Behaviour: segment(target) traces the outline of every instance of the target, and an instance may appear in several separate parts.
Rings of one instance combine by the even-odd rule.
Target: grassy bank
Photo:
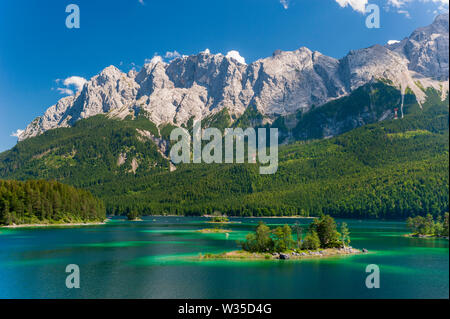
[[[289,251],[282,253],[254,253],[242,250],[233,251],[216,254],[209,254],[200,255],[198,259],[205,260],[215,260],[219,259],[240,260],[279,260],[281,259],[298,260],[309,258],[319,258],[335,256],[348,255],[353,255],[362,253],[362,251],[360,250],[348,247],[349,248],[333,248],[313,250],[305,250]]]

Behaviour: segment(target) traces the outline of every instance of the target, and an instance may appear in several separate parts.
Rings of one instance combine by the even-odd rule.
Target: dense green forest
[[[60,223],[91,222],[103,221],[105,218],[105,210],[103,202],[93,196],[87,191],[79,189],[53,181],[33,180],[22,182],[16,181],[0,180],[0,225],[27,224]]]
[[[425,108],[419,113],[411,114],[402,119],[367,125],[331,139],[295,143],[281,147],[279,154],[280,161],[278,171],[275,175],[263,176],[258,173],[258,165],[245,164],[239,165],[183,165],[178,167],[177,171],[138,178],[134,178],[120,185],[105,185],[101,194],[106,200],[109,212],[119,214],[131,206],[146,214],[189,214],[196,215],[218,211],[231,215],[242,216],[297,215],[316,216],[323,213],[341,217],[402,218],[429,213],[436,216],[448,210],[448,142],[448,107],[444,104]],[[134,185],[130,190],[129,183]]]
[[[142,131],[151,133],[153,139],[166,138],[170,132],[170,126],[157,128],[142,115],[121,121],[98,116],[77,122],[74,127],[57,129],[19,143],[11,150],[0,154],[0,178],[24,180],[33,179],[53,179],[87,190],[104,200],[108,214],[126,214],[133,212],[145,215],[155,214],[200,215],[219,212],[233,216],[305,215],[312,216],[327,214],[337,217],[370,218],[405,218],[418,215],[440,215],[449,210],[449,116],[448,99],[441,101],[439,92],[427,90],[428,100],[420,106],[407,95],[405,99],[404,118],[369,124],[356,128],[350,125],[343,128],[347,132],[330,139],[304,140],[305,134],[298,125],[291,132],[280,123],[280,130],[299,140],[279,148],[279,168],[275,175],[259,175],[259,164],[181,164],[171,173],[168,159]],[[327,104],[308,115],[299,115],[298,120],[303,123],[311,116],[319,127],[323,116],[346,119],[350,115],[379,114],[401,103],[397,92],[378,84],[363,88],[350,97]],[[255,109],[251,109],[235,122],[234,126],[258,125],[263,120]],[[226,127],[230,124],[228,114],[225,110],[204,121],[209,125]],[[326,128],[317,131],[317,137],[322,138]],[[314,135],[312,126],[308,134]],[[346,105],[352,106],[344,112]]]
[[[159,151],[155,143],[142,133],[148,133],[156,137],[160,136],[157,127],[140,114],[134,119],[121,120],[109,119],[104,116],[97,116],[76,122],[72,128],[61,128],[48,131],[43,135],[20,142],[9,151],[0,154],[0,178],[5,178],[23,180],[32,179],[53,179],[77,186],[96,185],[100,186],[105,183],[113,182],[128,174],[140,176],[155,172],[168,170],[169,162]],[[133,168],[133,162],[138,163],[137,167]]]

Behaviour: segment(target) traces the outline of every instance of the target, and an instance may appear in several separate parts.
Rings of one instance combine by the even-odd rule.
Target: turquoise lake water
[[[231,219],[242,223],[226,225],[227,229],[233,230],[228,237],[224,234],[202,234],[194,231],[212,226],[203,218],[174,217],[148,217],[142,222],[133,222],[114,220],[105,225],[65,228],[0,229],[0,298],[289,298],[449,298],[449,250],[448,239],[425,239],[402,237],[408,232],[404,222],[356,220],[346,220],[350,228],[353,248],[368,248],[369,254],[297,261],[199,261],[192,258],[200,253],[215,253],[237,249],[236,240],[242,240],[248,232],[252,230],[261,219]],[[81,287],[77,289],[68,289],[65,284],[67,274],[64,270],[69,263],[79,265]],[[365,270],[368,264],[377,264],[380,269],[380,289],[367,289],[365,283],[367,274]],[[273,226],[299,221],[306,226],[311,220],[271,218],[262,220]]]

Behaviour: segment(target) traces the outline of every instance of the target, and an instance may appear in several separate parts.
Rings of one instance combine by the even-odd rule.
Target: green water
[[[202,218],[162,217],[151,217],[142,222],[133,222],[114,220],[106,225],[68,228],[0,229],[0,298],[449,298],[449,258],[448,241],[443,239],[423,239],[402,237],[407,231],[403,222],[369,221],[347,220],[351,232],[353,248],[368,248],[369,254],[297,261],[199,261],[192,258],[200,253],[214,253],[237,249],[236,240],[241,240],[261,219],[232,219],[241,223],[226,225],[234,231],[229,234],[202,234],[194,231],[213,227]],[[81,289],[68,289],[65,285],[66,276],[65,267],[69,264],[77,264],[80,268]],[[368,264],[377,264],[380,268],[380,289],[368,289],[365,285],[366,274],[365,269]],[[296,223],[296,219],[277,219],[264,219],[267,224],[276,225]],[[306,219],[298,219],[306,226],[310,221]]]

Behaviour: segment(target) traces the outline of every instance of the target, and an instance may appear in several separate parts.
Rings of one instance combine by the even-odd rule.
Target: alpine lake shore
[[[87,222],[65,223],[42,223],[24,224],[20,224],[4,225],[0,226],[0,228],[31,228],[52,227],[66,227],[85,226],[89,226],[102,225],[106,224],[109,220],[106,220],[102,222]]]
[[[239,250],[229,252],[225,252],[217,254],[201,254],[196,259],[203,260],[300,260],[310,258],[320,258],[355,255],[369,252],[365,249],[360,250],[352,247],[346,247],[344,248],[330,248],[314,250],[298,250],[276,253],[278,252],[270,253],[258,253]]]

